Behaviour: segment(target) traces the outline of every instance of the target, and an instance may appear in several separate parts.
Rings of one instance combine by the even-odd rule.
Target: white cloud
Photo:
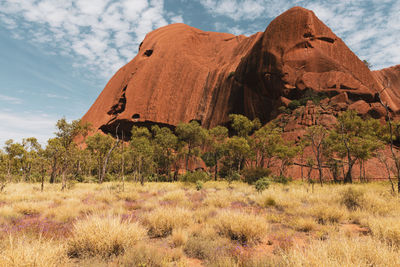
[[[1,95],[0,93],[0,101],[8,102],[10,104],[22,104],[23,100],[19,98],[7,96],[5,95]]]
[[[241,26],[237,26],[243,23],[250,25],[257,19],[263,19],[266,21],[265,28],[268,21],[273,19],[284,11],[294,6],[301,6],[313,10],[319,18],[331,28],[360,58],[369,60],[373,65],[375,69],[386,67],[393,65],[399,64],[400,51],[399,47],[400,39],[400,1],[396,0],[371,0],[365,1],[345,0],[341,1],[333,0],[199,0],[206,10],[209,13],[216,18],[228,18],[234,21],[235,25],[215,23],[215,27],[217,31],[231,30],[234,34],[243,33],[249,33]]]
[[[136,49],[147,33],[170,22],[183,21],[182,17],[175,14],[168,19],[164,10],[164,0],[123,0],[119,1],[105,0],[65,0],[61,1],[47,0],[1,0],[0,5],[0,22],[10,29],[16,30],[16,36],[22,36],[37,43],[52,44],[59,54],[75,56],[75,66],[86,67],[105,77],[109,78],[113,73],[137,53]]]
[[[53,132],[55,132],[55,126],[57,119],[48,117],[48,116],[41,114],[29,114],[25,113],[19,114],[13,114],[8,112],[4,111],[0,111],[0,119],[1,123],[0,130],[0,145],[4,145],[4,142],[9,139],[13,139],[14,141],[21,142],[23,138],[36,137],[41,144],[44,146],[49,138],[53,137]]]

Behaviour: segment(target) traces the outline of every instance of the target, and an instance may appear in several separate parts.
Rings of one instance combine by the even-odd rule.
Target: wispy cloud
[[[53,136],[52,132],[55,132],[55,126],[57,119],[48,116],[43,114],[35,114],[23,113],[15,114],[5,111],[0,111],[0,120],[1,124],[0,129],[0,145],[2,146],[6,140],[11,139],[20,142],[23,138],[32,137],[36,137],[40,143],[44,145],[47,141],[47,140]]]
[[[47,92],[46,97],[51,98],[61,99],[65,99],[66,100],[70,98],[66,96],[59,95],[48,93]]]
[[[174,13],[164,14],[164,0],[123,0],[119,1],[105,0],[66,0],[62,1],[46,0],[1,0],[0,5],[0,19],[6,27],[15,30],[18,36],[26,35],[28,39],[47,45],[52,44],[63,55],[77,56],[81,60],[75,60],[75,66],[84,67],[107,78],[137,53],[138,46],[148,32],[171,22],[182,21],[182,17]]]
[[[232,30],[236,34],[248,34],[248,28],[239,25],[245,22],[248,26],[257,19],[271,20],[287,9],[294,6],[301,6],[313,10],[320,19],[330,27],[338,36],[342,38],[351,49],[361,58],[370,61],[375,69],[386,67],[393,65],[400,64],[400,51],[399,47],[400,39],[400,1],[396,0],[377,0],[355,1],[319,0],[225,0],[199,0],[206,10],[210,14],[216,18],[228,18],[233,20],[236,26],[229,26],[229,23],[225,23],[226,27],[221,27],[221,24],[216,23],[216,30]]]
[[[0,94],[0,101],[2,101],[12,104],[22,104],[23,100],[19,98],[8,96]]]

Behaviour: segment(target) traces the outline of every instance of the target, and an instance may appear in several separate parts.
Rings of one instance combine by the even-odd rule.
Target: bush
[[[301,107],[301,104],[299,100],[293,100],[289,103],[288,107],[289,109],[294,110],[298,108],[300,105]]]
[[[255,186],[256,190],[260,193],[265,190],[268,189],[270,181],[270,178],[269,177],[265,177],[263,178],[262,178],[256,181]]]
[[[340,200],[341,204],[345,205],[349,210],[355,210],[358,208],[360,208],[363,200],[363,192],[355,189],[351,187],[349,187],[349,188],[341,193],[341,197]]]
[[[197,181],[196,182],[196,190],[199,191],[203,188],[203,182],[199,180]]]
[[[228,256],[230,251],[232,247],[228,239],[217,236],[211,239],[203,236],[195,235],[189,236],[189,238],[184,247],[184,252],[190,257],[208,261],[209,262],[215,262],[219,258],[224,256]]]
[[[243,170],[242,169],[242,174],[246,183],[252,184],[254,183],[261,178],[269,176],[271,174],[271,170],[265,168],[257,167],[253,167],[251,168],[247,168]]]
[[[186,172],[181,178],[182,181],[185,182],[193,183],[197,183],[197,181],[206,181],[210,180],[210,177],[206,172],[202,171],[195,171],[193,172]]]
[[[124,253],[126,249],[134,245],[139,240],[146,238],[146,230],[137,223],[135,223],[128,221],[121,221],[121,217],[106,217],[92,216],[94,217],[89,217],[85,220],[78,221],[74,226],[73,231],[73,236],[68,241],[68,245],[67,252],[70,257],[79,258],[99,256],[104,257],[109,257],[115,255],[120,255]]]
[[[164,207],[160,207],[145,215],[143,219],[145,225],[147,225],[149,229],[149,234],[153,237],[165,237],[171,234],[174,229],[183,229],[190,225],[192,218],[192,214],[189,210],[181,208]]]
[[[244,212],[230,211],[224,211],[217,215],[215,221],[215,225],[217,232],[221,235],[228,237],[232,240],[235,240],[242,244],[254,244],[259,242],[263,239],[267,232],[267,222],[261,217],[256,215],[243,213]]]
[[[287,184],[293,180],[291,177],[287,177],[282,175],[280,176],[275,176],[273,180],[274,182],[283,184]]]
[[[118,263],[113,266],[147,266],[151,267],[156,266],[182,266],[178,263],[183,256],[181,252],[174,250],[170,250],[164,249],[147,244],[139,244],[131,248],[127,252],[121,259],[118,259]],[[105,266],[109,266],[112,264],[104,265]]]

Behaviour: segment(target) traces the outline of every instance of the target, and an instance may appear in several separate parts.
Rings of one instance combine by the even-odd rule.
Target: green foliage
[[[235,74],[235,72],[233,71],[229,73],[228,78],[228,79],[232,78]]]
[[[185,173],[181,178],[182,181],[185,182],[193,183],[197,185],[197,182],[201,181],[202,182],[210,180],[210,178],[208,174],[206,172],[202,171],[197,171],[191,172],[189,171]]]
[[[351,172],[353,166],[358,159],[364,161],[374,156],[378,149],[382,147],[382,143],[378,135],[380,127],[379,121],[372,119],[365,120],[358,116],[355,111],[347,111],[338,116],[338,122],[334,130],[330,133],[328,141],[332,151],[337,153],[341,157],[347,159],[348,170],[345,178],[345,182],[352,182],[352,177]]]
[[[277,176],[274,176],[272,181],[277,183],[286,184],[287,184],[293,180],[291,177],[288,177],[281,175]]]
[[[242,137],[247,137],[252,131],[256,130],[261,127],[261,122],[257,119],[256,119],[252,121],[243,115],[237,114],[230,114],[229,117],[231,124],[232,129],[236,132],[237,136]]]
[[[264,177],[268,176],[271,174],[271,170],[269,169],[264,168],[260,167],[249,167],[251,168],[246,168],[242,170],[242,174],[246,183],[252,184],[256,182],[260,179]]]
[[[293,100],[289,103],[288,107],[289,109],[294,110],[298,108],[300,105],[301,107],[301,104],[299,100]]]
[[[196,183],[196,190],[199,191],[203,188],[203,183],[204,185],[203,181],[199,180],[197,180]]]
[[[291,109],[287,108],[284,106],[280,106],[278,109],[279,112],[282,113],[287,114],[291,114],[292,110],[291,112]]]
[[[268,189],[270,182],[270,178],[266,177],[264,177],[260,179],[255,182],[255,189],[260,193],[265,190]]]
[[[186,158],[186,170],[188,170],[190,158],[200,155],[200,147],[204,144],[208,137],[208,133],[205,129],[201,127],[199,123],[195,121],[191,121],[190,123],[179,123],[176,128],[176,133],[178,137],[179,142],[183,145],[183,149],[181,151],[182,155]]]

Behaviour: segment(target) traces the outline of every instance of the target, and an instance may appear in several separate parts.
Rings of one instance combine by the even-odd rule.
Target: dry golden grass
[[[0,266],[6,267],[11,266],[15,267],[26,266],[51,267],[52,266],[64,266],[69,264],[69,260],[65,252],[65,244],[60,242],[45,240],[41,238],[35,239],[22,236],[18,237],[9,236],[3,244],[2,250],[0,254]]]
[[[125,183],[124,192],[120,183],[88,184],[76,184],[68,190],[60,191],[60,184],[45,184],[45,191],[40,193],[40,185],[23,183],[9,184],[0,195],[0,266],[239,266],[400,266],[400,198],[391,194],[389,183],[314,186],[314,190],[306,183],[294,182],[287,185],[271,184],[269,188],[261,193],[256,192],[253,186],[238,182],[212,182],[205,183],[199,192],[194,185],[179,183],[147,183],[143,186],[135,183]]]
[[[188,227],[192,222],[193,215],[191,211],[183,208],[167,207],[160,207],[144,215],[143,219],[143,223],[148,227],[149,231],[149,235],[153,237],[165,237],[171,234],[174,229],[183,229]]]
[[[233,211],[221,211],[216,217],[214,221],[215,228],[216,228],[218,233],[225,236],[230,238],[231,240],[235,240],[243,244],[254,244],[262,240],[265,236],[267,232],[267,224],[266,220],[259,216],[253,214],[249,214],[241,212]]]
[[[142,226],[135,222],[123,221],[118,217],[111,217],[91,216],[74,224],[72,236],[67,242],[67,252],[70,257],[80,258],[97,256],[108,257],[115,255],[117,256],[124,253],[128,248],[134,245],[139,241],[146,239],[146,231]]]

